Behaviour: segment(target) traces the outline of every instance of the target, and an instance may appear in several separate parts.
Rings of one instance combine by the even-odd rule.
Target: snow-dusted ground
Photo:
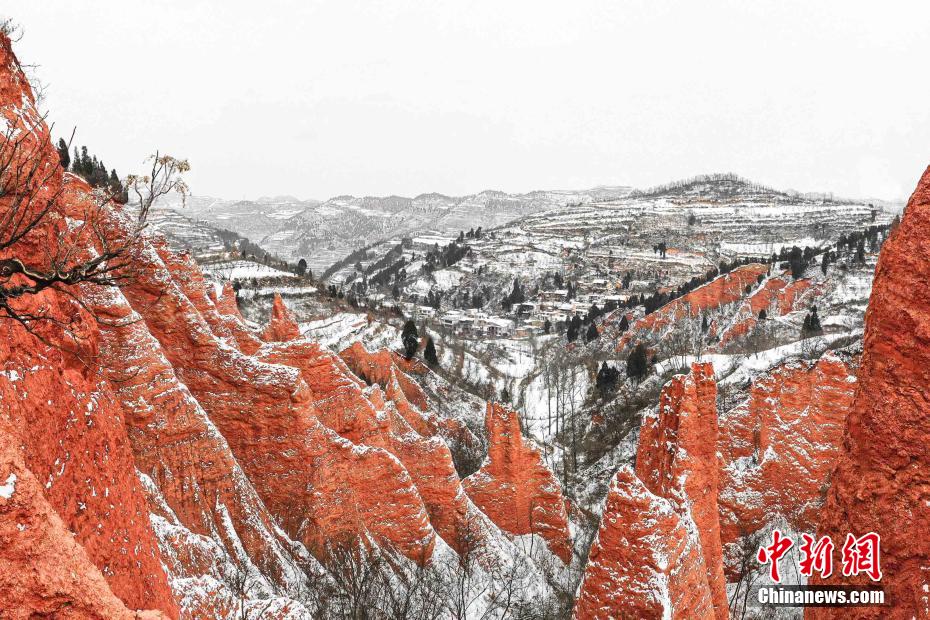
[[[298,278],[295,274],[268,266],[260,263],[250,261],[238,260],[204,265],[203,270],[207,273],[224,280],[243,280],[243,279],[276,277],[297,279]]]

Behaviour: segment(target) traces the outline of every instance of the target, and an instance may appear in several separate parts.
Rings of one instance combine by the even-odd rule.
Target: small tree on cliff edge
[[[419,345],[419,334],[416,326],[413,320],[407,320],[403,327],[401,338],[405,356],[409,361],[415,354]]]
[[[44,307],[34,310],[26,298],[54,289],[84,306],[76,292],[82,283],[104,287],[115,286],[132,279],[137,271],[132,255],[138,249],[147,211],[140,215],[137,224],[124,231],[110,230],[108,213],[121,188],[105,186],[94,188],[85,201],[76,201],[71,207],[82,210],[70,226],[56,227],[56,220],[64,212],[63,185],[56,181],[63,171],[59,166],[48,166],[43,145],[32,131],[18,131],[15,123],[11,123],[5,132],[0,132],[0,271],[0,319],[11,319],[48,344],[61,348],[67,346],[59,343],[74,342],[81,336],[71,330],[73,318],[60,316]],[[33,327],[41,322],[60,333],[39,336]],[[44,254],[38,257],[33,245],[41,238],[47,243]],[[160,188],[164,183],[163,173],[157,170],[151,184]],[[81,358],[78,348],[67,345],[68,350]],[[148,205],[161,195],[155,192]],[[87,248],[96,248],[93,255],[88,255]],[[54,163],[62,163],[59,152]],[[102,320],[91,311],[92,319]]]
[[[438,366],[439,362],[434,342],[432,337],[428,335],[426,342],[424,353],[424,358],[427,363],[432,366]]]

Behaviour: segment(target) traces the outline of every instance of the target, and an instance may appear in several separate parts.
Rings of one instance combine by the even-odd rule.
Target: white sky
[[[122,173],[140,169],[141,160],[156,148],[191,159],[190,183],[194,193],[233,198],[285,194],[323,199],[337,194],[412,195],[433,190],[458,195],[490,188],[517,191],[615,184],[647,186],[704,172],[731,171],[777,187],[861,197],[905,198],[930,160],[930,7],[928,0],[878,2],[805,0],[751,1],[465,1],[383,2],[271,0],[3,0],[0,9],[23,25],[24,37],[15,48],[24,63],[39,63],[38,75],[49,87],[47,105],[59,135],[78,125],[77,139]]]

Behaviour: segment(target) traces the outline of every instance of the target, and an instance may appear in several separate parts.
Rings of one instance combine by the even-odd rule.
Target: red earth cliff
[[[284,342],[295,339],[300,337],[300,331],[294,316],[284,303],[280,295],[276,293],[274,298],[271,316],[268,324],[260,337],[267,342]]]
[[[726,274],[722,275],[632,323],[629,330],[619,338],[615,349],[622,350],[636,338],[640,338],[647,333],[658,334],[680,319],[688,317],[699,317],[703,312],[740,300],[747,285],[755,285],[759,276],[766,274],[769,267],[765,264],[750,264],[737,268]],[[620,320],[621,312],[615,315],[616,322]]]
[[[487,459],[481,469],[464,480],[463,484],[468,495],[499,527],[508,532],[519,535],[535,533],[541,535],[547,542],[551,550],[565,563],[570,563],[572,551],[565,502],[558,483],[550,469],[546,466],[538,449],[525,440],[521,433],[518,414],[497,403],[488,403],[486,415],[486,424],[489,447]]]
[[[23,558],[7,555],[35,541],[30,562],[46,571],[38,581],[49,585],[44,594],[20,592],[29,605],[16,607],[16,600],[0,600],[0,608],[42,612],[43,604],[67,606],[66,582],[79,589],[84,576],[91,600],[98,591],[102,615],[107,615],[108,597],[118,596],[131,607],[159,608],[174,618],[178,614],[149,522],[147,504],[133,466],[121,409],[114,400],[111,386],[99,378],[100,366],[95,358],[99,344],[99,327],[74,296],[48,288],[39,294],[10,299],[12,311],[31,318],[21,322],[5,320],[0,338],[0,418],[7,430],[0,438],[0,446],[15,446],[23,460],[19,475],[25,503],[17,509],[40,511],[32,516],[19,512],[24,520],[8,531],[15,538],[0,548],[0,564],[21,562]],[[0,116],[7,127],[2,148],[4,190],[0,194],[0,219],[8,236],[10,215],[19,207],[19,217],[36,217],[37,225],[20,238],[3,237],[5,247],[0,259],[15,259],[34,270],[49,270],[51,256],[47,249],[75,246],[74,257],[87,256],[88,227],[82,225],[88,214],[68,223],[61,208],[62,174],[55,149],[50,145],[49,130],[36,111],[34,99],[6,36],[0,34]],[[92,562],[98,569],[76,576],[68,572],[69,562],[61,557],[73,555],[73,566]],[[55,545],[43,543],[60,537],[59,529],[66,531],[70,544]],[[23,283],[16,274],[5,273],[4,285]],[[75,614],[86,599],[82,592],[75,603]],[[94,583],[99,575],[107,581],[103,589]],[[56,599],[55,588],[61,586],[63,599]]]
[[[113,592],[104,577],[46,499],[41,484],[22,460],[19,449],[12,442],[0,441],[0,609],[5,619],[20,620],[39,618],[114,620],[130,620],[134,618],[166,618],[160,612],[132,613]],[[5,419],[0,415],[0,434],[6,438],[16,433]]]
[[[717,393],[713,367],[710,363],[693,363],[689,375],[676,375],[662,390],[657,414],[645,417],[641,428],[636,463],[636,473],[651,493],[669,500],[687,522],[693,521],[703,557],[716,618],[726,618],[729,614],[723,570],[718,505],[719,471],[716,442],[718,431],[716,400]]]
[[[681,619],[710,619],[715,618],[712,593],[707,581],[707,575],[700,546],[684,524],[677,510],[670,501],[651,493],[627,465],[615,474],[609,489],[598,534],[592,546],[574,609],[574,617],[580,620],[599,620],[604,618]]]
[[[741,537],[753,534],[781,517],[796,531],[814,533],[824,497],[825,486],[842,450],[842,435],[846,417],[856,386],[853,368],[833,354],[827,354],[815,363],[798,361],[785,363],[754,379],[749,391],[748,398],[720,416],[720,434],[716,446],[722,457],[720,496],[721,538],[725,546],[738,543]],[[732,571],[736,569],[736,558],[727,567]]]
[[[882,247],[865,320],[864,349],[858,375],[858,386],[846,423],[843,448],[822,512],[818,535],[830,535],[836,545],[835,566],[841,566],[839,550],[849,532],[859,537],[871,531],[881,535],[881,584],[893,606],[843,608],[842,617],[879,618],[930,617],[930,538],[927,534],[930,521],[930,325],[930,171],[928,167],[908,203],[899,224]],[[806,614],[812,618],[841,617],[836,610],[810,608]],[[866,583],[869,577],[845,578],[837,570],[828,583]]]

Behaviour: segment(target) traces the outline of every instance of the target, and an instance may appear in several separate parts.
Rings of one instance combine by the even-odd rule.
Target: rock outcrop
[[[720,493],[721,538],[724,546],[731,546],[728,567],[732,572],[737,569],[736,549],[741,538],[754,533],[780,519],[799,532],[814,532],[824,497],[825,486],[841,452],[843,428],[856,386],[854,368],[835,355],[828,353],[816,362],[793,361],[782,364],[753,380],[747,398],[721,415],[717,448],[722,458]]]
[[[660,337],[664,331],[682,319],[695,318],[708,311],[725,305],[735,303],[744,297],[746,285],[755,286],[759,277],[765,275],[769,268],[767,264],[749,264],[737,268],[718,277],[632,323],[628,332],[620,336],[616,346],[616,350],[622,350],[635,339],[652,338]],[[619,321],[622,314],[618,313],[609,322]]]
[[[300,329],[293,314],[284,303],[280,295],[275,293],[270,320],[264,331],[262,332],[261,337],[265,342],[284,342],[295,339],[300,337]]]
[[[624,466],[614,476],[608,493],[598,534],[592,546],[574,610],[574,617],[580,620],[609,618],[676,619],[711,619],[715,617],[712,591],[709,586],[701,547],[671,501],[651,493],[628,466]]]
[[[703,557],[707,583],[712,595],[712,602],[717,618],[726,618],[729,614],[723,570],[718,505],[719,469],[716,446],[718,433],[716,398],[717,393],[713,367],[710,363],[694,363],[688,375],[676,375],[662,390],[657,413],[644,418],[640,434],[636,463],[636,473],[651,493],[668,500],[681,515],[685,523],[693,526],[692,536],[696,538]]]
[[[23,461],[19,449],[10,441],[0,441],[0,606],[6,619],[23,620],[41,617],[67,619],[128,620],[135,618],[163,619],[168,617],[158,612],[140,614],[131,612],[113,592],[103,575],[45,497],[41,483]],[[0,434],[7,439],[15,434],[13,427],[0,415]]]
[[[570,563],[572,551],[565,502],[559,485],[552,472],[544,463],[540,451],[522,436],[518,414],[498,403],[489,403],[487,407],[486,422],[489,447],[487,459],[479,471],[462,481],[466,491],[475,503],[503,530],[512,534],[537,534],[547,541],[549,548],[565,563]]]
[[[16,450],[4,479],[9,497],[0,520],[5,540],[0,549],[0,574],[10,578],[10,589],[0,588],[0,608],[24,615],[49,613],[65,617],[128,617],[117,596],[130,607],[159,609],[172,618],[179,613],[161,565],[159,550],[148,520],[148,507],[135,470],[121,410],[108,383],[100,379],[101,367],[97,358],[100,328],[80,302],[80,298],[49,287],[37,294],[7,298],[0,343],[0,451]],[[74,247],[73,259],[89,256],[87,213],[69,221],[61,208],[62,177],[57,154],[50,142],[49,130],[36,110],[33,95],[5,36],[0,34],[0,118],[5,124],[2,152],[4,189],[0,194],[0,219],[4,229],[0,259],[15,259],[31,270],[49,270],[53,258],[48,248]],[[5,288],[27,283],[14,271],[2,274]],[[16,221],[35,221],[35,226],[14,234]],[[17,313],[22,321],[9,320],[10,313]]]
[[[930,515],[930,371],[930,171],[928,167],[908,203],[901,220],[881,249],[865,321],[864,348],[855,396],[846,421],[843,448],[822,512],[818,535],[830,535],[836,544],[836,566],[840,566],[840,548],[848,533],[860,536],[873,531],[881,536],[882,585],[892,607],[859,607],[843,609],[844,617],[905,618],[930,616],[930,537],[926,536]],[[867,583],[868,576],[844,578],[841,571],[835,571],[828,583]],[[834,617],[835,609],[808,609],[809,618]]]

